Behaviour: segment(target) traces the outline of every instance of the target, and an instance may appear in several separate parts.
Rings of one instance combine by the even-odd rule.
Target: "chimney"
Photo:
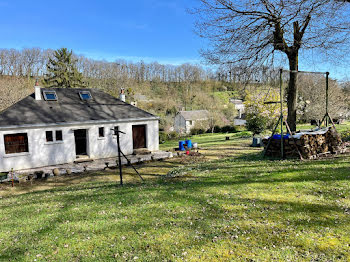
[[[124,102],[125,102],[125,92],[124,88],[121,88],[120,96],[120,100]]]
[[[38,79],[36,79],[35,88],[35,100],[42,100],[41,95],[41,89],[38,82]]]

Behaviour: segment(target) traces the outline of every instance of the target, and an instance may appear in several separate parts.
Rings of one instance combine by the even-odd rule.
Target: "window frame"
[[[45,133],[45,143],[46,145],[59,144],[64,143],[64,137],[63,130],[59,129],[57,130],[46,130]],[[52,140],[48,140],[49,136],[48,136],[51,132],[51,136]],[[58,133],[61,133],[59,137]],[[56,139],[58,138],[62,139],[60,140]]]
[[[90,91],[79,91],[79,95],[81,100],[83,101],[87,101],[92,100],[92,96]],[[87,95],[90,97],[87,99],[83,98],[83,95]]]
[[[63,142],[63,131],[61,130],[55,130],[55,141],[58,142]],[[57,133],[58,133],[62,134],[60,136],[60,140],[57,139]]]
[[[54,135],[53,131],[49,130],[47,131],[45,131],[45,135],[46,143],[53,143],[54,141]],[[51,133],[51,139],[53,140],[48,140],[48,134]]]
[[[15,133],[11,134],[5,134],[3,135],[4,143],[4,147],[5,153],[4,157],[12,155],[18,155],[29,154],[29,144],[28,133]],[[9,145],[9,142],[6,142],[6,137],[10,137],[8,136],[23,136],[24,138],[24,144],[19,144]],[[8,147],[10,146],[24,146],[24,150],[23,150],[19,152],[8,152],[10,151]]]
[[[58,99],[56,91],[43,91],[43,95],[45,100],[48,101],[57,101]],[[47,98],[48,93],[49,94],[54,94],[55,98],[56,99],[51,99]]]
[[[106,137],[105,134],[105,127],[98,127],[98,138],[102,139]],[[102,133],[101,132],[102,129]],[[102,134],[102,136],[100,135]]]

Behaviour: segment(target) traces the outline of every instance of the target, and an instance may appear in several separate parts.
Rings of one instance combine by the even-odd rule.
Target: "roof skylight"
[[[88,91],[80,91],[79,93],[81,100],[88,100],[92,99],[91,93]]]
[[[57,95],[55,91],[43,91],[43,94],[46,101],[57,101]]]

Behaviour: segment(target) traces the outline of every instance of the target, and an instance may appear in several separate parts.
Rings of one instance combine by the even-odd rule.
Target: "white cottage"
[[[174,122],[174,128],[176,132],[181,133],[190,133],[191,129],[197,124],[201,122],[207,121],[209,117],[209,112],[206,110],[194,110],[192,111],[181,111],[176,114]]]
[[[232,99],[234,98],[230,99],[230,103],[233,103],[235,106],[236,111],[237,109],[237,116],[234,120],[234,124],[235,126],[246,125],[245,114],[245,105],[243,101],[244,100],[236,99]]]
[[[0,113],[0,172],[7,172],[12,169],[17,170],[41,167],[75,162],[78,158],[98,159],[117,156],[117,140],[113,130],[118,129],[126,133],[120,135],[120,148],[126,154],[132,154],[135,149],[146,148],[150,151],[157,151],[159,147],[159,118],[142,110],[113,97],[97,89],[43,88],[36,86],[35,93],[27,97]]]

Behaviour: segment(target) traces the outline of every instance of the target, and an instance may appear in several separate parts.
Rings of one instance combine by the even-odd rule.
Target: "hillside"
[[[309,161],[273,161],[260,159],[260,152],[247,146],[250,141],[237,137],[225,142],[225,134],[196,137],[202,144],[206,159],[186,163],[173,160],[142,165],[137,168],[148,179],[142,185],[137,178],[129,179],[126,186],[122,188],[116,185],[118,177],[115,173],[93,173],[82,177],[76,176],[66,177],[66,186],[57,186],[55,181],[42,182],[47,185],[38,191],[18,195],[4,196],[0,199],[2,225],[0,229],[0,260],[39,261],[118,261],[122,260],[149,261],[161,260],[174,261],[245,261],[249,260],[270,261],[300,261],[304,260],[331,261],[347,261],[350,257],[349,240],[350,221],[349,212],[349,161],[343,156],[331,160]],[[161,178],[170,170],[179,178]]]
[[[168,130],[173,123],[173,119],[176,113],[182,109],[189,110],[206,109],[212,111],[218,112],[225,118],[231,121],[235,115],[235,110],[230,111],[224,108],[228,103],[228,98],[232,96],[237,95],[239,91],[224,92],[219,91],[224,84],[213,81],[201,81],[190,83],[184,83],[153,81],[138,82],[130,80],[124,83],[116,84],[114,79],[105,79],[101,80],[93,79],[85,79],[89,88],[98,88],[118,98],[122,85],[126,90],[126,94],[127,102],[138,101],[138,107],[161,117],[161,129]],[[33,78],[8,76],[0,76],[0,111],[1,111],[33,92],[35,80]],[[146,101],[137,99],[141,95],[147,99]]]

